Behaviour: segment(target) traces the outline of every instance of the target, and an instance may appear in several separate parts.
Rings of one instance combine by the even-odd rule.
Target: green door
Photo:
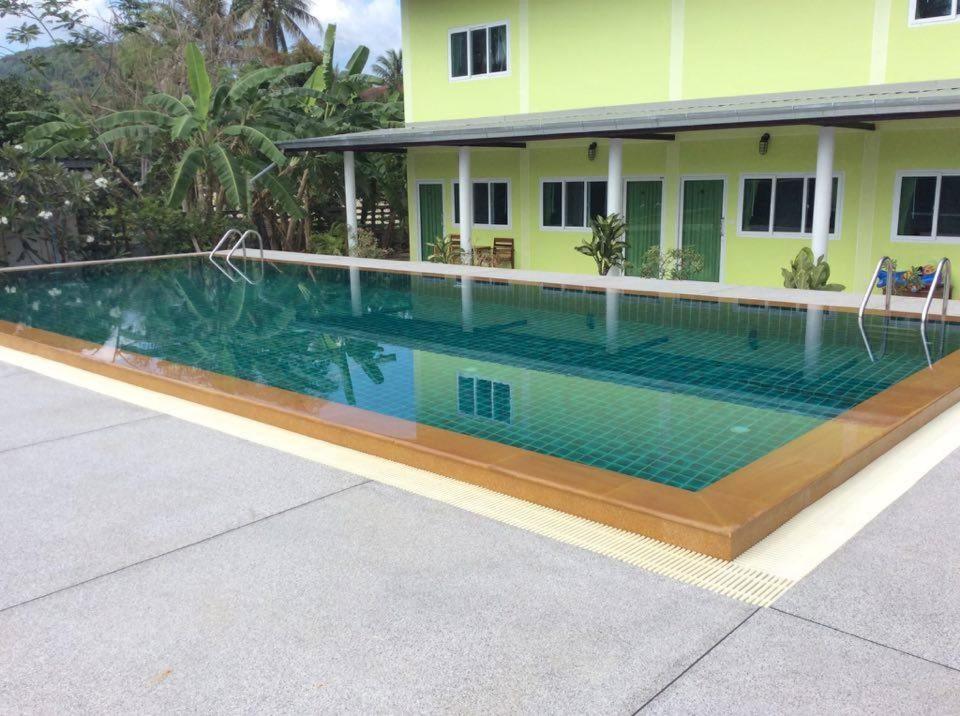
[[[658,180],[649,181],[627,181],[626,186],[626,217],[627,227],[626,238],[628,243],[627,258],[630,264],[626,273],[638,276],[644,255],[651,247],[659,247],[661,239],[662,197],[662,182]]]
[[[424,183],[419,185],[419,215],[420,229],[421,259],[425,261],[432,252],[432,246],[437,239],[442,237],[444,232],[443,213],[443,196],[442,184],[436,183]]]
[[[703,281],[719,281],[722,249],[723,225],[723,203],[725,183],[723,179],[684,179],[681,224],[681,247],[697,250],[704,258],[704,270],[691,278]]]

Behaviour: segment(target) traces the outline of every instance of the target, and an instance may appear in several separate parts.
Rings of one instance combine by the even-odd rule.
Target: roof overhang
[[[939,81],[878,85],[837,89],[664,102],[432,122],[410,123],[403,127],[286,141],[279,144],[287,152],[324,151],[402,151],[411,147],[458,146],[521,148],[528,142],[587,137],[669,141],[679,132],[719,129],[784,125],[824,125],[870,130],[877,121],[960,116],[960,79]]]

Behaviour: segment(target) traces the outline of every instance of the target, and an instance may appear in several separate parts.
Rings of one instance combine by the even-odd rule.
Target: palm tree
[[[251,23],[250,31],[255,39],[274,52],[288,52],[286,32],[299,40],[305,38],[305,27],[319,27],[320,23],[309,11],[309,6],[307,0],[234,0],[231,10],[233,15],[243,22]]]
[[[190,92],[180,99],[161,93],[146,98],[144,102],[157,110],[126,110],[101,117],[96,123],[103,131],[97,140],[104,144],[122,141],[136,141],[167,133],[175,148],[184,148],[174,174],[167,204],[176,208],[186,200],[204,211],[229,209],[247,212],[250,201],[250,177],[259,173],[270,162],[281,168],[287,164],[287,157],[275,146],[274,141],[295,137],[286,128],[289,124],[283,97],[290,94],[290,102],[304,102],[300,94],[317,95],[310,88],[292,88],[287,86],[288,79],[314,70],[311,63],[252,70],[234,81],[213,88],[201,53],[195,44],[190,43],[185,53]],[[289,187],[276,177],[268,173],[261,177],[261,184],[291,215],[302,216],[302,212]]]
[[[372,68],[373,73],[379,78],[379,83],[386,87],[392,91],[401,91],[403,84],[402,59],[402,50],[396,50],[390,49],[378,57]]]

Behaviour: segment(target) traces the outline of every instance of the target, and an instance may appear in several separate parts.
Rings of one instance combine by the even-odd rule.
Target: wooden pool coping
[[[960,400],[960,351],[949,355],[776,450],[699,491],[689,491],[317,398],[8,322],[0,320],[0,345],[60,362],[309,436],[472,483],[512,496],[727,560],[734,558],[922,426]],[[743,299],[691,295],[695,300],[748,302]]]

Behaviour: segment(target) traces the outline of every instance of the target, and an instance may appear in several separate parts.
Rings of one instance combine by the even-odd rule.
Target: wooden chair
[[[510,268],[515,268],[515,255],[514,240],[511,238],[494,238],[492,247],[494,259],[498,266],[507,266]]]

